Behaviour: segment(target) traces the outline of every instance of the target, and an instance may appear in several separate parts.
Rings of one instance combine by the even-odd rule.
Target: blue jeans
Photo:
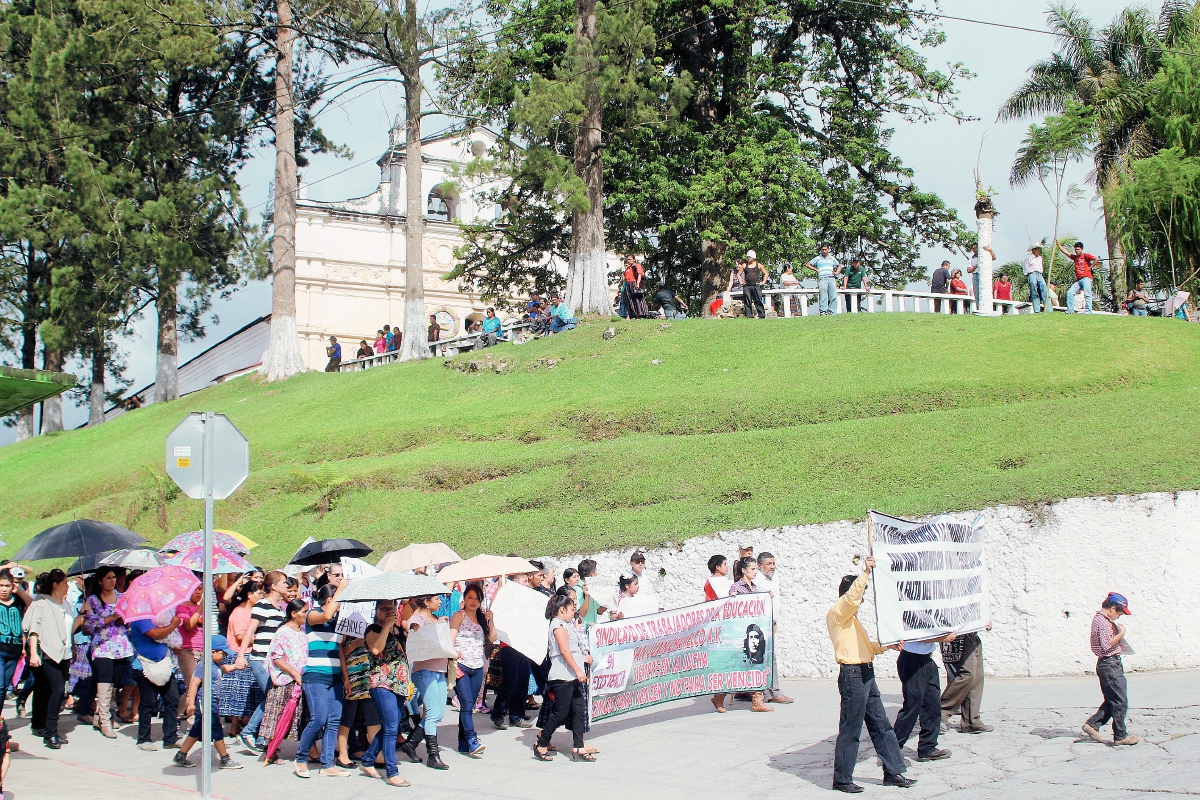
[[[837,280],[831,276],[827,278],[819,278],[819,300],[818,307],[821,315],[838,313]]]
[[[259,687],[261,695],[265,698],[269,683],[269,674],[266,659],[248,658],[247,660],[255,680]],[[265,699],[255,709],[244,730],[245,735],[254,737],[260,745],[265,746],[266,742],[265,737],[259,736],[259,728],[265,712]]]
[[[1114,740],[1120,740],[1127,736],[1126,719],[1128,708],[1127,684],[1121,659],[1119,655],[1098,658],[1096,669],[1104,699],[1103,703],[1092,717],[1088,719],[1087,724],[1098,729],[1111,720]]]
[[[977,303],[980,296],[980,274],[977,267],[975,272],[972,275],[974,293],[974,297]]]
[[[372,688],[369,692],[378,710],[381,726],[361,760],[362,766],[373,768],[377,757],[382,749],[385,763],[386,777],[390,778],[399,774],[396,758],[396,743],[399,727],[401,702],[399,697],[388,689]]]
[[[1030,299],[1033,306],[1034,313],[1040,313],[1042,305],[1047,305],[1047,310],[1049,310],[1048,297],[1048,289],[1042,273],[1038,272],[1031,272],[1026,276],[1030,291]]]
[[[1130,314],[1134,316],[1148,316],[1148,310],[1145,308],[1135,308],[1130,309]]]
[[[428,670],[420,670],[413,673],[412,678],[425,711],[422,723],[427,736],[436,738],[437,728],[438,723],[444,718],[446,706],[447,684],[445,673]]]
[[[862,727],[865,723],[877,754],[882,761],[885,775],[902,775],[906,769],[894,732],[886,714],[871,664],[841,664],[838,685],[841,698],[839,731],[835,747],[834,782],[840,784],[852,783],[857,758]]]
[[[1081,289],[1084,292],[1086,313],[1090,314],[1093,312],[1092,301],[1092,287],[1093,279],[1090,277],[1079,278],[1068,290],[1066,313],[1074,313],[1074,303],[1075,297]]]
[[[11,687],[17,664],[21,658],[21,654],[16,654],[0,653],[0,710],[2,710],[5,699],[10,688]]]
[[[574,319],[567,321],[556,315],[550,317],[550,333],[558,333],[565,330],[575,329],[576,324],[576,320]]]
[[[334,760],[337,749],[337,737],[341,716],[344,688],[339,677],[335,677],[333,685],[324,685],[306,681],[302,683],[305,701],[310,714],[310,720],[300,735],[296,759],[297,763],[306,763],[310,749],[316,740],[321,736],[321,769],[328,769],[334,767]]]
[[[455,685],[455,693],[459,701],[459,731],[458,736],[460,749],[464,744],[471,745],[478,741],[473,721],[473,710],[476,702],[479,697],[484,677],[484,668],[478,668],[474,669],[460,665],[458,667],[463,676],[457,679]]]

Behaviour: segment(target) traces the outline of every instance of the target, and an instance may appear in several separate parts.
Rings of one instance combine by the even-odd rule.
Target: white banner
[[[340,603],[335,633],[351,638],[364,638],[367,626],[374,622],[376,601],[357,602]]]
[[[381,573],[380,569],[361,559],[349,557],[342,557],[340,560],[342,565],[344,578],[351,581],[362,578],[372,577]]]
[[[536,664],[541,664],[547,655],[549,622],[544,615],[549,598],[545,594],[508,580],[493,598],[490,608],[499,639],[529,658]]]
[[[943,515],[928,523],[918,523],[870,511],[869,516],[870,550],[876,561],[873,584],[877,619],[878,641],[884,645],[937,638],[952,632],[960,634],[984,629],[990,618],[987,573],[982,524],[978,518],[968,525]]]

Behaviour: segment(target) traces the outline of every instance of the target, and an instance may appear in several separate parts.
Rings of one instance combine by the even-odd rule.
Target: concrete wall
[[[1200,667],[1200,627],[1196,623],[1196,609],[1200,601],[1200,491],[1120,497],[1072,499],[1031,508],[1004,506],[951,515],[969,521],[981,513],[986,525],[993,630],[983,635],[987,675],[1032,676],[1081,673],[1095,668],[1088,642],[1091,619],[1108,591],[1120,591],[1129,598],[1133,615],[1126,619],[1129,641],[1136,652],[1125,655],[1126,670]],[[777,647],[780,671],[786,677],[831,677],[837,673],[823,619],[836,597],[836,586],[842,574],[859,571],[851,559],[866,552],[866,520],[721,533],[647,551],[647,572],[665,571],[654,583],[665,608],[701,602],[707,559],[716,552],[734,558],[739,544],[747,542],[776,556],[784,583]],[[601,574],[589,584],[607,597],[622,570],[627,570],[630,549],[593,554]],[[859,616],[868,630],[875,630],[870,589]],[[876,660],[882,675],[894,674],[895,655],[890,653]],[[582,555],[545,559],[563,568],[577,564]]]

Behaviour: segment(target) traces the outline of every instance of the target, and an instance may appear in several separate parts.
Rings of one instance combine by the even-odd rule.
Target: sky
[[[995,189],[996,222],[993,248],[1001,263],[1022,259],[1029,242],[1051,236],[1054,206],[1038,184],[1015,190],[1008,185],[1009,167],[1030,122],[998,123],[995,116],[1001,103],[1024,80],[1028,66],[1052,53],[1056,40],[1045,32],[1046,0],[1007,0],[1001,5],[974,0],[941,0],[941,14],[993,23],[989,25],[950,19],[942,20],[947,42],[926,52],[931,66],[945,70],[947,64],[960,62],[976,77],[959,83],[959,109],[976,120],[960,123],[948,118],[917,124],[897,122],[891,148],[915,173],[915,181],[922,190],[936,192],[968,224],[974,226],[974,170],[978,160],[983,185]],[[332,201],[371,194],[378,184],[379,172],[374,163],[387,147],[389,130],[403,99],[398,85],[375,84],[341,98],[321,114],[320,124],[332,140],[350,148],[353,157],[315,156],[303,177],[310,199]],[[270,282],[254,282],[224,300],[213,301],[217,322],[208,324],[206,338],[180,344],[180,364],[271,309]],[[154,380],[156,319],[152,310],[137,321],[124,343],[133,388],[140,388]],[[1106,258],[1100,209],[1088,184],[1083,202],[1064,211],[1060,229],[1083,240],[1090,251]],[[245,201],[256,217],[267,199],[274,166],[273,150],[263,146],[239,176]],[[1130,0],[1077,0],[1098,27],[1110,21]],[[932,248],[924,252],[922,262],[931,270],[944,258],[964,262],[962,254]],[[86,421],[87,408],[64,403],[64,417],[69,428]],[[1087,165],[1071,168],[1067,179],[1084,187],[1089,177]],[[446,127],[446,118],[426,119],[426,134]],[[14,428],[0,428],[0,445],[13,441]],[[82,363],[67,366],[78,375],[85,374]],[[1038,33],[1003,26],[1038,29]],[[1147,3],[1157,12],[1159,2]]]

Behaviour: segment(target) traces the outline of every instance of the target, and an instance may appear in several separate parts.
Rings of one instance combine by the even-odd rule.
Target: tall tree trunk
[[[596,0],[577,0],[575,42],[578,54],[579,72],[583,72],[585,113],[577,129],[574,144],[574,170],[587,186],[588,208],[572,213],[572,244],[566,289],[566,301],[573,310],[610,316],[612,309],[605,255],[603,202],[602,121],[595,46],[597,37]]]
[[[1129,288],[1133,283],[1128,267],[1120,240],[1120,232],[1115,222],[1110,219],[1107,206],[1101,194],[1102,210],[1104,215],[1105,233],[1108,252],[1108,263],[1109,281],[1112,298],[1112,306],[1109,310],[1116,312],[1121,308],[1122,300]]]
[[[178,308],[176,276],[173,271],[158,267],[158,288],[159,292],[156,303],[158,320],[157,337],[157,356],[155,388],[152,402],[163,402],[178,399]]]
[[[979,276],[979,295],[976,299],[977,312],[988,315],[995,313],[992,285],[993,279],[993,265],[990,250],[993,239],[994,210],[989,200],[982,210],[977,203],[978,261],[977,272]]]
[[[64,431],[61,394],[43,401],[42,406],[40,433]],[[63,365],[63,355],[61,350],[48,348],[44,350],[43,368],[47,371],[54,372],[61,372]]]
[[[269,381],[286,379],[305,370],[297,332],[295,289],[295,237],[297,174],[295,148],[293,91],[293,51],[295,34],[292,28],[292,13],[290,0],[276,0],[278,27],[275,97],[276,123],[275,127],[276,151],[273,252],[273,293],[269,348],[259,372]]]
[[[722,292],[722,278],[725,266],[724,261],[728,246],[724,243],[707,240],[702,240],[701,245],[701,294],[704,316],[711,316],[709,309],[712,302]]]
[[[29,318],[29,308],[25,312],[25,318],[20,326],[22,331],[21,360],[21,366],[25,369],[36,369],[36,360],[38,325],[36,321]],[[30,438],[34,435],[34,421],[35,409],[34,404],[19,410],[17,416],[17,423],[16,440],[20,441]]]
[[[426,323],[423,286],[423,261],[425,218],[421,132],[421,88],[417,6],[416,0],[405,0],[403,58],[405,62],[401,68],[405,97],[406,119],[405,165],[406,185],[405,232],[406,245],[405,272],[405,298],[400,361],[419,360],[430,356]]]
[[[88,426],[96,426],[105,422],[104,408],[105,394],[106,348],[103,333],[96,332],[92,346],[92,372],[89,399],[89,417]]]

